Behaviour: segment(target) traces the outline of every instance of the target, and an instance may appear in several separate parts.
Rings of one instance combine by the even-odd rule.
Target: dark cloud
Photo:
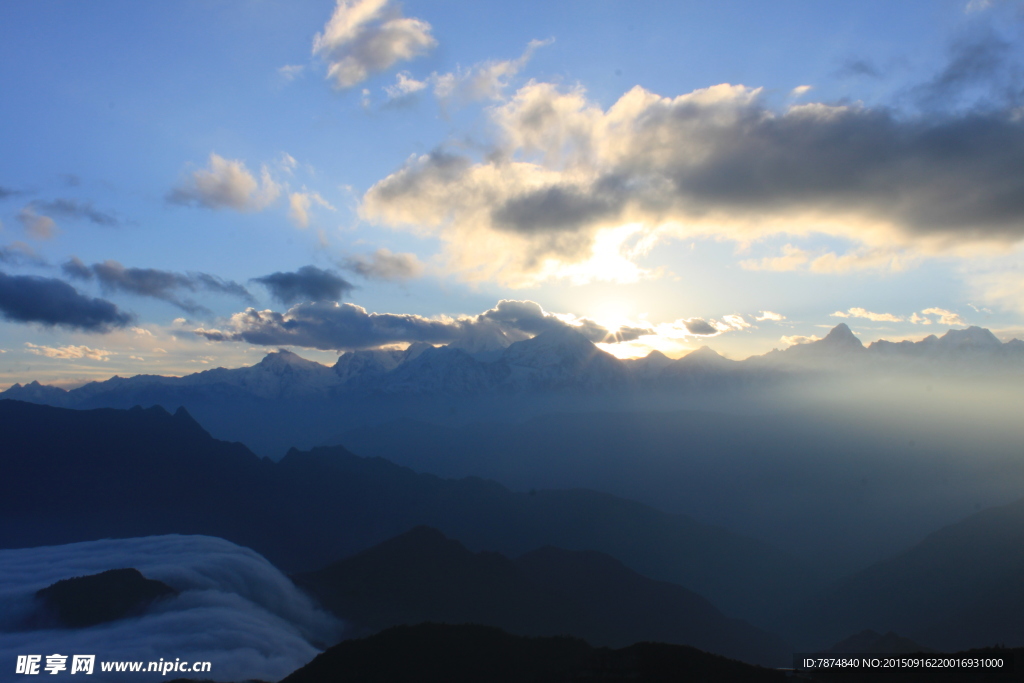
[[[459,337],[459,323],[431,320],[416,315],[369,313],[361,307],[353,304],[318,301],[295,305],[285,314],[269,311],[260,311],[250,308],[232,317],[232,331],[196,330],[199,335],[214,341],[244,341],[251,344],[270,346],[296,346],[329,350],[356,350],[396,343],[418,341],[436,344],[450,343]]]
[[[841,78],[860,77],[881,78],[882,74],[881,70],[869,60],[861,58],[855,58],[844,61],[835,72],[835,76]]]
[[[31,202],[29,206],[35,211],[44,214],[63,218],[87,220],[98,225],[110,227],[115,227],[121,225],[121,220],[112,213],[98,210],[94,208],[91,202],[82,202],[71,199],[59,198],[51,201],[38,200]]]
[[[49,326],[58,326],[92,332],[106,332],[112,328],[123,327],[132,321],[132,316],[119,310],[116,305],[108,301],[82,295],[72,286],[60,280],[35,276],[10,276],[0,272],[0,313],[5,319],[15,322],[34,322]]]
[[[70,277],[83,280],[97,279],[105,291],[126,293],[159,299],[170,303],[191,314],[209,314],[209,310],[192,300],[182,298],[177,294],[183,290],[194,292],[199,290],[235,296],[249,302],[254,301],[251,295],[241,284],[204,273],[192,273],[184,274],[154,269],[138,268],[127,268],[115,261],[110,260],[88,266],[75,256],[61,266],[64,273]]]
[[[1013,45],[988,28],[956,40],[950,48],[948,61],[944,68],[930,80],[913,88],[912,93],[920,106],[928,110],[943,110],[966,104],[993,106],[1000,107],[1017,103],[1020,98],[1022,82],[1019,73],[1015,73],[1009,64]]]
[[[346,269],[368,279],[376,279],[392,281],[409,279],[417,277],[423,273],[423,266],[413,253],[392,253],[384,247],[369,255],[353,255],[344,259],[340,265]]]
[[[299,268],[297,272],[276,272],[269,275],[253,279],[253,281],[264,285],[275,299],[289,305],[299,301],[338,301],[346,294],[354,289],[353,285],[332,271],[320,269],[310,265]]]
[[[690,334],[698,336],[710,336],[718,334],[719,330],[703,319],[697,318],[686,319],[681,321],[684,325]]]
[[[65,275],[74,279],[88,280],[94,277],[93,271],[78,258],[73,257],[60,266]]]
[[[464,174],[472,168],[471,159],[439,149],[435,149],[415,162],[415,166],[410,168],[410,172],[396,174],[388,177],[387,182],[378,184],[375,188],[376,196],[384,203],[400,201],[407,197],[420,195],[438,186],[444,186],[454,183],[461,183],[464,179]]]
[[[0,186],[0,200],[8,199],[8,198],[20,196],[26,194],[25,192],[2,186]]]
[[[617,215],[622,208],[625,197],[614,195],[608,192],[608,188],[596,187],[583,191],[578,188],[553,186],[511,198],[492,212],[492,220],[496,228],[525,233],[535,233],[569,231],[576,231],[589,224]]]
[[[480,339],[503,340],[505,345],[551,330],[569,328],[576,330],[593,342],[629,341],[652,331],[639,328],[626,328],[613,332],[588,319],[574,320],[570,323],[544,310],[536,302],[502,300],[495,307],[476,316],[457,319],[432,319],[406,314],[369,313],[362,307],[352,304],[327,302],[301,303],[282,313],[249,309],[232,317],[228,330],[196,330],[202,336],[213,341],[238,341],[267,346],[296,346],[329,350],[354,350],[379,347],[387,344],[419,342],[475,346]]]
[[[563,327],[567,324],[557,317],[547,312],[538,304],[532,301],[502,300],[495,307],[476,316],[476,321],[493,321],[503,327],[522,331],[531,335],[535,335],[557,327]]]

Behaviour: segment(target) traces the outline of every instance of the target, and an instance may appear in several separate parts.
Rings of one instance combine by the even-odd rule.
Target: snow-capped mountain
[[[557,328],[538,335],[530,339],[510,344],[497,363],[506,368],[508,374],[501,384],[514,389],[622,389],[629,382],[630,376],[623,363],[610,354],[599,349],[583,335],[570,328]]]
[[[654,350],[647,358],[622,361],[601,350],[576,330],[561,327],[498,349],[474,352],[453,346],[436,347],[420,342],[402,350],[366,350],[343,353],[333,367],[308,360],[284,349],[270,353],[253,366],[230,369],[217,368],[181,377],[142,375],[90,383],[70,391],[38,384],[16,385],[1,393],[0,397],[68,407],[93,407],[159,403],[188,404],[187,397],[201,395],[207,399],[324,400],[356,395],[471,396],[492,393],[575,392],[619,392],[652,388],[685,390],[687,386],[712,384],[741,377],[746,381],[768,380],[786,372],[877,371],[889,373],[898,371],[1024,373],[1024,342],[1013,340],[1004,344],[987,329],[972,327],[929,336],[919,341],[876,341],[867,347],[841,322],[822,340],[796,345],[742,361],[731,361],[705,346],[675,361]]]

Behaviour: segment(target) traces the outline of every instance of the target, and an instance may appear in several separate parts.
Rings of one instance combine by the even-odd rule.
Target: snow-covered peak
[[[511,344],[503,355],[503,359],[510,364],[532,367],[541,367],[583,362],[598,354],[608,355],[601,351],[588,339],[578,331],[567,326],[552,329],[539,334],[532,338]]]
[[[938,340],[942,348],[949,349],[997,350],[1002,347],[1002,342],[988,329],[972,326],[962,330],[950,330]]]
[[[477,354],[504,350],[514,341],[495,324],[491,325],[481,325],[469,326],[460,339],[447,345],[452,348],[459,348],[470,354]]]
[[[317,372],[327,367],[319,363],[303,358],[292,352],[285,349],[279,349],[278,351],[269,353],[254,367],[277,374],[281,374],[286,372],[307,371]]]
[[[406,351],[394,350],[361,350],[347,352],[340,356],[333,367],[335,373],[342,384],[357,378],[365,378],[382,374],[394,369],[401,361]]]

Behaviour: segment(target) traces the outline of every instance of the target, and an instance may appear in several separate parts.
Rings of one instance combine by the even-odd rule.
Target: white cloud
[[[921,313],[925,315],[932,315],[939,316],[939,323],[943,325],[958,326],[963,326],[967,324],[957,313],[941,308],[934,307],[932,308],[924,309]]]
[[[804,95],[813,89],[813,86],[807,85],[798,86],[791,91],[791,97],[798,98]]]
[[[266,165],[261,168],[261,177],[259,183],[241,160],[229,160],[211,152],[207,169],[194,170],[187,179],[169,192],[168,200],[174,203],[200,206],[213,209],[230,208],[239,211],[260,211],[276,200],[282,188],[271,177]]]
[[[278,74],[286,81],[292,81],[303,74],[305,67],[304,65],[286,65],[277,69]]]
[[[791,244],[788,244],[782,247],[782,256],[766,257],[759,260],[748,259],[740,262],[739,265],[746,270],[760,270],[780,272],[792,271],[799,269],[808,263],[810,257],[806,251]]]
[[[315,36],[312,53],[323,58],[328,63],[328,77],[340,88],[349,88],[362,82],[374,73],[385,70],[400,61],[408,61],[425,53],[438,44],[431,34],[431,24],[419,19],[404,17],[396,6],[389,6],[389,0],[338,0],[334,12],[322,31]]]
[[[401,71],[396,76],[396,81],[394,85],[384,87],[384,89],[389,99],[394,100],[403,98],[427,88],[429,84],[425,81],[419,81],[412,78],[410,73],[406,71]]]
[[[826,253],[814,259],[809,266],[810,272],[837,274],[847,273],[852,271],[873,270],[896,272],[901,272],[917,261],[920,257],[910,253],[905,249],[900,249],[883,246],[884,247],[855,249],[841,255],[831,252]]]
[[[280,168],[290,175],[294,173],[295,169],[298,167],[298,163],[296,159],[286,152],[282,152],[277,163]]]
[[[908,320],[913,324],[931,325],[933,322],[930,318],[921,315],[916,312],[912,314]]]
[[[304,191],[302,192],[294,192],[289,195],[289,217],[296,226],[304,228],[309,226],[309,211],[313,203],[333,211],[337,209],[321,197],[318,193],[310,191]]]
[[[716,326],[722,331],[742,330],[752,327],[741,315],[733,314],[728,315],[724,315],[721,320]]]
[[[434,93],[443,103],[465,104],[469,102],[485,100],[498,100],[503,98],[505,89],[509,86],[511,79],[518,74],[529,61],[537,49],[552,43],[553,39],[530,41],[521,56],[513,60],[490,60],[477,64],[466,70],[459,69],[445,74],[434,74],[431,79],[434,84]]]
[[[917,261],[919,257],[910,253],[906,250],[889,247],[865,248],[855,248],[845,253],[828,252],[815,254],[791,244],[787,244],[781,248],[781,255],[740,261],[739,265],[746,270],[758,270],[780,272],[803,270],[824,274],[842,274],[854,271],[875,270],[901,272]]]
[[[798,335],[793,335],[791,336],[782,336],[780,339],[785,345],[790,346],[818,341],[822,338],[815,335],[806,336]]]
[[[53,347],[42,345],[37,345],[26,342],[25,345],[29,353],[46,357],[60,359],[80,359],[85,358],[94,360],[107,361],[114,352],[101,349],[95,349],[85,346],[79,346],[71,345],[60,347]]]
[[[854,307],[844,311],[837,311],[831,314],[831,317],[850,318],[862,318],[876,322],[902,322],[904,318],[888,313],[880,313],[872,312],[860,307]]]
[[[755,316],[755,321],[761,322],[762,321],[770,321],[777,322],[785,320],[785,316],[771,311],[759,311],[760,315]]]

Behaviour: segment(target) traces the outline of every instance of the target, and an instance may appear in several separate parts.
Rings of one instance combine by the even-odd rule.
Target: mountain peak
[[[1002,343],[990,330],[976,326],[972,326],[961,330],[950,330],[938,340],[945,347],[970,348],[982,349],[1002,347]]]
[[[850,347],[863,348],[863,344],[853,333],[846,323],[838,323],[820,343],[833,347]]]
[[[715,359],[723,359],[725,358],[710,347],[706,345],[702,345],[702,346],[686,355],[685,357]]]
[[[582,362],[601,353],[589,339],[578,331],[568,326],[560,326],[542,332],[531,338],[513,343],[504,350],[503,357],[514,364],[522,364],[534,366]]]
[[[269,353],[254,367],[259,367],[278,373],[291,370],[297,368],[308,368],[316,366],[324,367],[321,364],[304,358],[286,349],[281,348],[274,352]]]

